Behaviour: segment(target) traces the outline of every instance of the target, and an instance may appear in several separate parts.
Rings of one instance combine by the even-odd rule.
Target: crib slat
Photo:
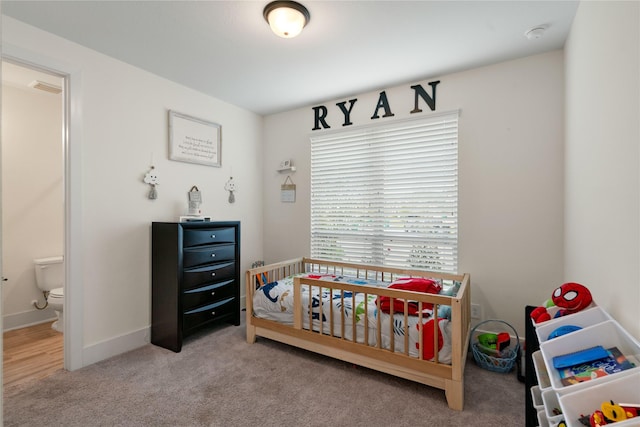
[[[313,316],[312,309],[313,311],[312,300],[312,286],[308,284],[308,308],[309,326],[309,330],[313,332]]]
[[[439,324],[438,314],[437,312],[438,304],[434,304],[433,307],[433,317],[435,325],[434,342],[434,362],[437,363],[439,362],[439,357],[438,334],[440,333]]]
[[[319,323],[319,334],[323,334],[324,330],[324,318],[323,303],[322,286],[318,286],[318,301],[319,299],[318,305],[319,313],[318,317]]]
[[[345,316],[344,297],[344,291],[345,290],[341,289],[341,339],[344,339],[345,333]]]
[[[389,326],[390,344],[390,350],[391,352],[395,352],[395,344],[394,323],[394,306],[395,298],[391,297],[390,300],[390,314],[389,312],[390,318]]]
[[[405,299],[404,302],[404,354],[407,355],[409,354],[409,339],[408,318],[408,300]]]
[[[330,297],[329,304],[329,322],[330,336],[334,337],[334,320],[333,299],[333,288],[329,288],[329,293]]]
[[[382,348],[381,341],[381,312],[380,299],[379,296],[376,300],[376,304],[378,316],[377,315],[376,337],[377,348]]]
[[[352,342],[356,343],[357,341],[357,333],[355,317],[355,304],[356,294],[357,293],[353,292],[351,302],[352,300],[352,306],[351,310],[352,310],[351,314],[352,320]]]
[[[436,317],[432,317],[434,320],[433,324],[434,330],[433,339],[433,343],[432,343],[434,351],[434,360],[437,364],[438,360],[438,356],[439,350],[438,341],[439,329],[438,320]]]
[[[418,325],[418,346],[419,356],[418,356],[420,360],[423,360],[423,344],[424,346],[423,337],[423,330],[424,326],[423,324],[422,301],[419,302]]]
[[[369,346],[369,332],[368,311],[368,293],[364,293],[364,319],[363,317],[364,324],[364,343]]]
[[[294,280],[294,285],[294,328],[299,330],[302,329],[303,323],[303,311],[301,293],[301,284],[298,280]]]

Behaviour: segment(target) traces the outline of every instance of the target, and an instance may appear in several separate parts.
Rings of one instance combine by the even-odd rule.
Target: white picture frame
[[[169,159],[179,161],[215,167],[221,167],[221,125],[215,123],[180,113],[170,110],[169,113]]]

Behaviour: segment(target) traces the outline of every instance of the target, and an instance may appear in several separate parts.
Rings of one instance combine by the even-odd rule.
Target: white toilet
[[[44,258],[34,260],[35,267],[36,283],[39,289],[46,292],[45,295],[49,306],[56,312],[57,319],[52,325],[53,329],[63,333],[64,325],[63,314],[64,292],[64,264],[62,255],[54,257]]]

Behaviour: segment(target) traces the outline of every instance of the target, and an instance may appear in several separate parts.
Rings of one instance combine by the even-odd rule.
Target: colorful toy
[[[620,405],[616,404],[612,401],[608,402],[603,402],[601,408],[603,413],[607,420],[614,422],[621,421],[637,416],[637,412],[633,413]]]
[[[554,306],[559,308],[554,317],[558,317],[576,313],[588,307],[592,302],[592,296],[588,288],[580,284],[572,282],[568,282],[555,289],[552,294],[552,301]],[[549,306],[544,306],[538,307],[531,312],[531,317],[535,323],[543,322],[551,319],[551,314],[549,311]]]
[[[501,332],[497,334],[493,333],[484,333],[477,336],[478,341],[481,347],[481,350],[485,349],[489,349],[494,353],[504,351],[510,344],[510,335],[506,332]]]
[[[600,410],[597,410],[588,416],[581,416],[579,420],[582,424],[591,427],[598,427],[640,416],[640,405],[623,403],[617,404],[612,401],[602,403]]]
[[[582,329],[581,327],[574,325],[563,325],[553,330],[548,336],[548,340],[574,332]]]

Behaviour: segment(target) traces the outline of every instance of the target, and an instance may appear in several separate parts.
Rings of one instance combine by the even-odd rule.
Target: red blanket
[[[435,353],[433,347],[434,331],[433,318],[423,325],[423,360],[430,360],[434,357]],[[439,318],[438,321],[439,332],[438,333],[438,352],[442,349],[444,341],[443,336],[442,321],[447,319]],[[420,350],[419,349],[419,343],[416,343],[416,349]],[[419,329],[419,324],[415,327]]]
[[[403,278],[395,281],[388,287],[390,288],[399,289],[425,293],[438,294],[442,288],[440,284],[432,280],[424,278]],[[391,299],[390,297],[380,296],[380,302],[381,312],[390,313]],[[394,313],[404,313],[404,300],[402,299],[394,298]],[[409,300],[408,303],[408,315],[418,315],[418,302]],[[422,303],[423,311],[433,309],[433,304]]]

